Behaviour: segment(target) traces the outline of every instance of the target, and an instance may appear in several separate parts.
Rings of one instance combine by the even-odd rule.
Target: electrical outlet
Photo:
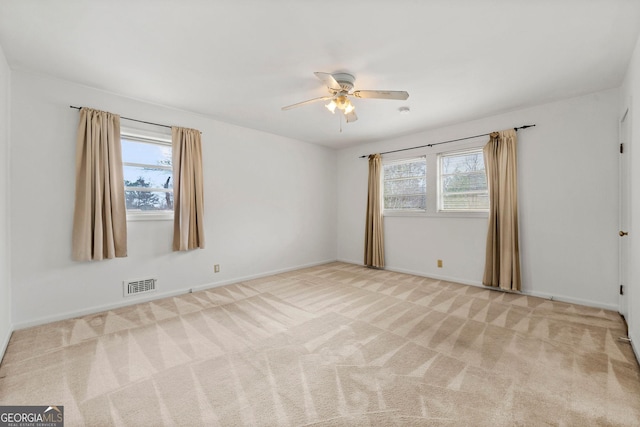
[[[437,262],[437,266],[438,268],[442,268],[443,266],[443,261],[440,259],[438,259]]]
[[[219,273],[220,271],[220,266],[221,265],[217,264],[215,265],[214,266],[214,273]]]

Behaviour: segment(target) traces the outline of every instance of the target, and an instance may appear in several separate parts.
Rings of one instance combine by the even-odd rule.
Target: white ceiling
[[[66,0],[0,0],[0,43],[12,69],[34,71],[131,97],[198,113],[238,125],[338,148],[361,142],[382,139],[474,119],[522,107],[619,86],[640,31],[640,0],[269,0],[112,0],[108,1]],[[356,76],[356,89],[406,90],[411,95],[407,101],[355,99],[358,122],[340,125],[338,114],[332,116],[320,102],[284,112],[280,107],[327,94],[324,84],[313,75],[314,71],[334,72],[347,71]],[[398,107],[410,106],[411,114],[399,114]]]

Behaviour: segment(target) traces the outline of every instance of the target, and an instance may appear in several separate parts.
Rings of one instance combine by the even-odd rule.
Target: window
[[[384,157],[383,162],[384,216],[414,216],[437,217],[441,216],[458,217],[486,217],[489,210],[489,199],[482,147],[486,144],[486,140],[480,136],[477,140],[448,145],[446,151],[436,151],[443,147],[421,147],[417,154],[410,158],[402,158],[403,153],[393,154]]]
[[[489,209],[489,197],[482,149],[469,150],[449,153],[443,153],[438,156],[439,162],[439,174],[438,178],[439,184],[439,211],[485,211]]]
[[[425,210],[427,198],[426,187],[427,179],[426,175],[427,167],[425,157],[416,158],[386,163],[383,167],[384,193],[384,210]]]
[[[145,133],[123,130],[121,136],[123,167],[127,215],[129,219],[173,219],[173,188],[172,165],[172,150],[171,139],[169,135]]]

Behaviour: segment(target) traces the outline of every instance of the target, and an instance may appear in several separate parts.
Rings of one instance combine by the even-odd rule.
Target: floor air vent
[[[151,278],[149,279],[145,279],[129,281],[126,281],[123,283],[124,287],[124,295],[125,297],[139,294],[143,293],[147,293],[155,291],[156,287],[156,279]]]

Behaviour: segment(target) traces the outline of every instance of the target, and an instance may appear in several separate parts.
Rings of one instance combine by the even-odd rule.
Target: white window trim
[[[413,211],[389,210],[385,210],[382,216],[389,217],[423,217],[430,218],[428,217],[439,218],[488,218],[490,212],[486,211],[439,211],[435,212],[425,211]]]
[[[171,135],[163,133],[137,129],[121,127],[121,136],[128,137],[137,140],[157,144],[172,146]],[[127,210],[126,217],[126,221],[174,221],[174,212],[159,212],[131,211]],[[158,168],[161,169],[172,170],[172,167],[163,166],[159,165]],[[133,163],[123,162],[123,165],[129,165],[148,166],[146,165],[140,165]],[[142,189],[141,191],[146,191]]]
[[[173,221],[174,217],[173,213],[164,212],[160,213],[142,212],[129,212],[128,210],[126,217],[127,221]]]
[[[404,215],[409,214],[424,214],[428,209],[384,209],[384,200],[382,200],[383,206],[384,215],[390,214],[392,213]],[[420,155],[416,156],[406,157],[395,159],[391,159],[384,162],[383,160],[383,171],[385,164],[395,164],[412,163],[425,158],[424,155]],[[426,159],[425,160],[425,167],[427,171],[427,177],[428,175],[428,163]],[[427,181],[427,203],[428,201],[428,195],[429,187]],[[384,193],[384,174],[382,177],[383,181],[382,184]]]
[[[484,147],[488,140],[485,136],[459,142],[455,142],[441,146],[419,148],[408,152],[401,152],[382,155],[383,164],[388,163],[394,163],[406,159],[422,157],[426,157],[427,165],[427,206],[426,210],[383,210],[383,217],[448,218],[477,218],[481,219],[489,217],[489,211],[441,211],[438,206],[439,192],[438,171],[439,165],[438,156],[441,154],[468,151]]]
[[[472,148],[468,148],[464,149],[439,152],[436,157],[437,169],[437,213],[449,213],[468,214],[472,213],[481,214],[487,218],[489,211],[488,209],[472,209],[466,210],[444,209],[442,207],[442,199],[443,195],[442,186],[442,181],[440,180],[441,172],[441,161],[442,157],[449,156],[460,155],[482,151],[482,147],[476,147]]]

